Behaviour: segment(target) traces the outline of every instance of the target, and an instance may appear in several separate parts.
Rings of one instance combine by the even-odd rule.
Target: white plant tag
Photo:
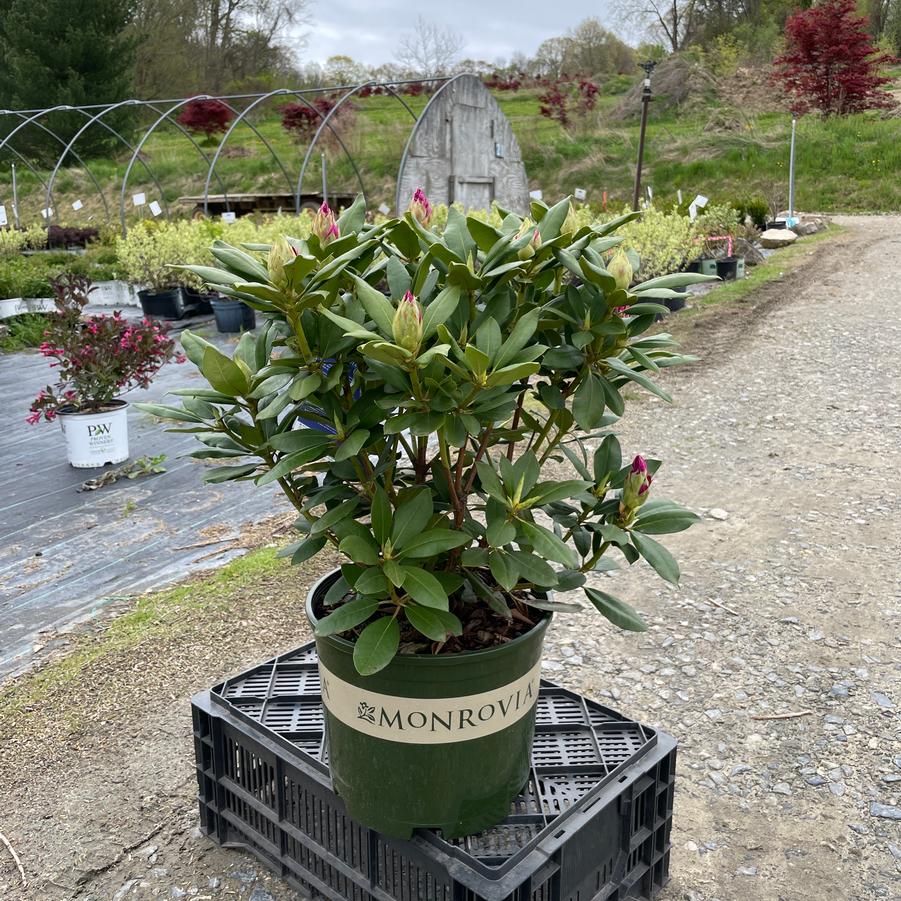
[[[146,196],[144,192],[140,192],[133,195],[133,205],[137,207],[146,204]]]
[[[230,224],[236,222],[236,213],[233,211],[226,211],[221,214],[221,220],[225,223]]]
[[[587,196],[586,189],[582,188],[575,188],[574,193],[574,198],[579,201],[585,201]]]
[[[73,211],[80,211],[83,207],[83,202],[79,198],[71,204]]]
[[[150,211],[154,217],[158,216],[162,213],[162,209],[159,203],[155,201],[151,201],[148,207]]]

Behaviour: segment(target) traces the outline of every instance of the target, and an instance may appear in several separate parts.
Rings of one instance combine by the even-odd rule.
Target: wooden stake
[[[28,883],[25,874],[20,858],[11,844],[2,832],[0,832],[0,839],[12,856],[18,869],[23,887],[27,887]]]

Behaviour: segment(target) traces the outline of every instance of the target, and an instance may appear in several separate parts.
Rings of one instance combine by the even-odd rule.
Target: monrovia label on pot
[[[331,715],[355,730],[384,740],[412,744],[445,744],[477,739],[500,731],[515,723],[532,710],[538,697],[541,674],[540,661],[525,675],[513,682],[489,691],[469,696],[446,698],[409,698],[382,694],[345,682],[319,662],[323,703]]]

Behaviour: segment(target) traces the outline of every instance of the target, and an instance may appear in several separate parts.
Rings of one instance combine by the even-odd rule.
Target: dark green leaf
[[[580,565],[575,552],[551,531],[538,524],[523,521],[518,523],[519,528],[536,552],[541,556],[559,563],[570,569],[575,569]]]
[[[379,568],[373,566],[364,569],[354,583],[354,588],[362,594],[379,597],[386,597],[388,594],[388,582],[384,574]]]
[[[462,634],[462,625],[459,619],[452,613],[442,610],[411,603],[404,606],[404,611],[409,622],[417,631],[434,641],[441,642],[445,641],[449,634],[457,636]]]
[[[637,612],[628,604],[598,589],[585,587],[584,592],[593,605],[608,619],[615,625],[626,630],[640,632],[647,631],[648,626]]]
[[[372,675],[388,665],[397,652],[400,640],[400,631],[397,619],[393,616],[385,616],[368,625],[359,636],[354,646],[353,657],[355,667],[361,675]]]
[[[530,552],[520,551],[512,551],[512,556],[520,572],[520,577],[540,587],[555,587],[557,579],[555,572],[547,563]]]
[[[381,485],[377,484],[371,507],[371,522],[374,535],[379,544],[383,547],[390,535],[392,514],[390,502],[384,489]]]
[[[202,418],[180,407],[148,403],[133,403],[134,408],[158,418],[197,423],[203,422]]]
[[[522,600],[527,605],[534,608],[550,612],[579,612],[584,609],[581,605],[572,602],[554,601],[543,598],[532,596],[527,594],[523,596]]]
[[[499,585],[507,591],[511,591],[518,581],[518,568],[512,558],[504,551],[491,550],[488,557],[490,570],[492,575]]]
[[[572,407],[573,416],[580,427],[586,430],[597,428],[601,423],[605,407],[605,394],[599,378],[595,373],[589,372],[586,377],[576,389]]]
[[[468,532],[445,529],[432,529],[413,536],[406,540],[403,545],[398,547],[398,556],[402,558],[422,558],[433,557],[452,549],[467,544],[472,540]]]
[[[326,536],[321,536],[314,538],[308,538],[288,546],[277,554],[278,557],[291,557],[292,564],[297,565],[303,563],[321,550],[327,542]]]
[[[311,530],[311,534],[318,534],[327,530],[347,517],[351,516],[357,507],[359,502],[358,497],[342,502],[342,503],[328,510],[318,519],[312,525]]]
[[[371,286],[361,278],[354,274],[353,278],[356,288],[355,293],[357,298],[361,303],[369,317],[374,320],[376,324],[385,337],[392,337],[392,324],[395,310],[390,301],[379,291]]]
[[[360,535],[349,535],[339,542],[339,550],[356,563],[369,566],[376,566],[379,562],[378,548],[372,539],[367,539]]]
[[[370,434],[367,430],[357,430],[347,437],[339,445],[334,456],[335,461],[338,462],[348,459],[357,455],[365,444],[369,438]]]
[[[632,543],[641,555],[655,570],[664,580],[673,584],[678,584],[680,573],[678,565],[675,559],[666,548],[656,541],[638,532],[632,532]]]
[[[596,449],[593,460],[593,471],[595,482],[600,484],[606,479],[610,478],[620,470],[622,466],[621,448],[618,439],[613,435],[607,435]]]
[[[394,586],[398,588],[402,587],[405,577],[404,569],[398,562],[392,559],[384,561],[383,567],[383,571],[385,575]]]
[[[447,287],[425,308],[422,321],[423,332],[422,337],[425,342],[437,329],[438,325],[445,323],[455,311],[460,300],[461,294],[460,289],[456,287]]]
[[[393,520],[391,536],[391,544],[395,549],[403,547],[407,541],[423,532],[433,513],[433,503],[431,493],[428,489],[421,489],[405,497],[397,508]]]
[[[208,345],[204,350],[200,368],[203,375],[214,389],[223,393],[237,397],[243,396],[248,390],[247,377],[238,365],[215,348]]]
[[[639,510],[639,514],[632,527],[635,530],[648,534],[669,534],[685,530],[700,519],[696,514],[673,503],[664,501],[658,502],[651,501]]]
[[[443,587],[436,577],[431,573],[418,567],[408,566],[403,566],[404,574],[404,591],[415,600],[422,605],[447,611],[449,603],[447,595]]]
[[[208,483],[220,483],[226,481],[240,478],[253,472],[257,469],[258,463],[233,466],[217,466],[204,474],[204,481]]]
[[[354,628],[367,620],[375,613],[378,608],[380,601],[373,598],[360,597],[343,604],[330,614],[319,620],[314,630],[316,635],[321,637],[341,633]]]
[[[669,394],[657,385],[643,373],[631,368],[621,360],[614,357],[604,360],[610,368],[621,375],[639,384],[647,390],[667,401],[671,402],[672,398]]]

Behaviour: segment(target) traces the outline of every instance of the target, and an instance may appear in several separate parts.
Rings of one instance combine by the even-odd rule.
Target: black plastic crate
[[[192,699],[201,821],[206,832],[220,844],[248,849],[307,897],[332,901],[621,901],[652,898],[668,877],[676,749],[675,740],[548,681],[541,682],[530,780],[502,824],[464,839],[444,840],[439,833],[422,829],[410,842],[387,838],[347,816],[341,800],[331,789],[315,646],[310,644],[232,678]]]

